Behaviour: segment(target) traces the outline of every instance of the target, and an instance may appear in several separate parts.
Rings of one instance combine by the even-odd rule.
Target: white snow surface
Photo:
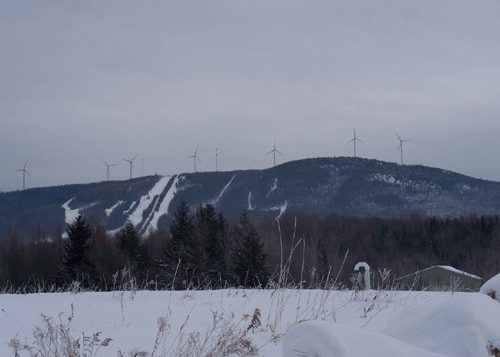
[[[227,289],[206,291],[161,291],[65,293],[14,295],[0,295],[0,356],[13,355],[7,343],[14,337],[23,342],[32,343],[34,326],[43,326],[40,313],[53,318],[54,322],[65,321],[73,313],[70,333],[76,338],[102,331],[101,338],[112,338],[110,346],[101,348],[96,356],[115,356],[120,349],[126,355],[133,349],[151,352],[156,339],[158,318],[164,317],[169,331],[161,345],[174,350],[181,342],[186,343],[190,336],[203,336],[211,330],[214,317],[223,324],[230,324],[230,330],[236,333],[247,330],[255,310],[260,309],[261,325],[244,333],[258,349],[258,356],[385,357],[486,357],[489,344],[495,345],[499,340],[500,304],[487,296],[477,293],[418,292],[388,291],[352,291]],[[156,355],[173,356],[161,349]],[[213,337],[222,329],[214,329]]]
[[[446,270],[456,273],[471,277],[471,278],[480,279],[482,278],[478,276],[464,271],[459,270],[451,266],[439,265],[437,266],[440,267]]]
[[[499,326],[500,316],[500,305],[488,296],[478,293],[471,294],[456,294],[443,301],[432,301],[423,306],[411,307],[395,316],[383,332],[393,337],[424,349],[448,356],[473,357],[489,357],[488,346],[500,347],[500,330]]]
[[[443,357],[443,355],[439,355],[416,347],[412,345],[379,333],[369,332],[340,324],[330,323],[323,321],[308,321],[292,326],[284,337],[283,346],[283,357],[325,356],[340,357],[364,357],[368,356],[387,357]]]
[[[480,293],[490,295],[494,295],[496,300],[500,303],[500,274],[498,274],[493,277],[484,283],[480,289]]]
[[[213,205],[215,206],[220,200],[229,187],[232,183],[236,176],[236,174],[234,174],[229,181],[222,189],[219,194],[212,202]]]
[[[134,207],[137,203],[137,201],[132,201],[128,209],[124,211],[123,212],[124,215],[128,214]]]
[[[80,210],[84,209],[89,208],[98,204],[98,202],[94,202],[75,209],[70,209],[69,204],[76,198],[74,197],[73,197],[62,205],[61,207],[65,210],[65,223],[67,224],[71,224],[74,220],[76,218],[80,215]]]
[[[252,205],[251,201],[252,199],[252,193],[253,192],[249,191],[248,196],[248,208],[246,208],[250,211],[251,211],[255,208]]]
[[[79,209],[71,209],[69,206],[72,200],[73,201],[75,197],[73,197],[62,205],[61,207],[65,210],[65,223],[67,224],[71,224],[74,220],[76,218],[79,216]]]
[[[105,209],[106,216],[109,217],[116,208],[122,204],[126,202],[125,201],[119,200],[119,201],[109,208]]]
[[[287,200],[280,206],[275,206],[270,208],[269,210],[276,210],[280,212],[278,214],[275,218],[275,220],[279,220],[286,211],[288,206],[288,202]]]
[[[278,185],[278,179],[276,178],[275,177],[272,185],[270,189],[267,193],[266,196],[266,200],[270,194],[277,189]]]
[[[464,271],[462,271],[451,266],[441,265],[436,265],[418,271],[408,275],[411,275],[421,273],[434,268],[437,267],[459,274],[470,277],[476,279],[483,279],[480,277]]]
[[[152,217],[148,226],[148,231],[149,229],[158,230],[158,222],[162,215],[168,215],[171,203],[178,191],[178,184],[181,177],[180,176],[176,176],[171,186],[165,195],[157,211],[153,211],[153,217]]]
[[[128,220],[137,227],[142,223],[144,218],[143,215],[145,210],[147,210],[154,201],[157,196],[161,195],[161,194],[167,185],[171,177],[166,176],[162,176],[155,184],[146,195],[142,196],[139,200],[139,202],[132,213],[128,216]]]

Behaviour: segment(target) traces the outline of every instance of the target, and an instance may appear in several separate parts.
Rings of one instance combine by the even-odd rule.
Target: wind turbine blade
[[[24,170],[27,175],[31,177],[32,177],[30,173],[26,170]]]
[[[14,170],[17,172],[21,172],[25,170],[23,169]]]
[[[110,164],[109,167],[113,167],[119,165],[117,164],[113,163],[115,164]]]
[[[354,141],[355,139],[354,138],[350,140],[345,143],[348,144]]]
[[[24,167],[24,169],[26,169],[28,162],[28,160],[26,160]]]
[[[276,151],[274,150],[276,149],[274,149],[270,151],[265,154],[270,154]]]
[[[277,149],[276,148],[276,152],[280,154],[280,155],[284,155],[282,152]]]
[[[357,141],[361,143],[363,143],[365,142],[360,139],[356,138]]]
[[[201,159],[200,160],[197,156],[196,159],[196,160],[201,163],[202,162]]]
[[[401,137],[397,134],[399,133],[395,133],[395,134],[399,140],[400,141],[402,141]]]
[[[137,158],[138,154],[134,156],[131,160],[132,161],[133,161]]]

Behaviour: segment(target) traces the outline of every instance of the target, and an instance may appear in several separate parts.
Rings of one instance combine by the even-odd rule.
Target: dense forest
[[[387,271],[392,279],[435,264],[450,265],[487,279],[500,271],[500,221],[498,217],[469,217],[446,219],[415,216],[403,219],[353,218],[333,215],[326,218],[320,218],[314,215],[284,216],[280,219],[254,223],[249,212],[243,211],[238,221],[229,222],[211,205],[204,205],[191,212],[187,203],[181,202],[167,231],[153,231],[141,236],[130,222],[117,232],[109,233],[102,224],[89,224],[82,215],[65,228],[65,232],[43,232],[34,227],[31,241],[23,242],[14,230],[0,239],[0,288],[4,291],[28,292],[33,291],[48,291],[73,287],[103,290],[126,287],[145,289],[180,289],[219,288],[231,286],[250,287],[263,287],[286,283],[291,286],[314,287],[330,285],[351,287],[354,263],[365,260],[372,268],[376,284],[383,279],[387,282]]]

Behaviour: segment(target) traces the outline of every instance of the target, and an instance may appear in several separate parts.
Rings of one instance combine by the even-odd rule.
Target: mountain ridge
[[[152,229],[166,229],[175,206],[185,199],[193,208],[200,204],[211,203],[229,219],[236,219],[245,208],[257,219],[279,218],[286,213],[305,213],[323,216],[330,214],[363,217],[373,216],[384,217],[402,217],[414,214],[431,216],[454,217],[474,214],[491,215],[500,213],[500,182],[479,179],[447,170],[419,165],[403,165],[371,159],[347,157],[321,157],[291,161],[263,170],[237,170],[218,172],[185,173],[171,176],[146,176],[123,181],[105,181],[83,184],[73,184],[0,193],[0,235],[4,236],[11,230],[15,230],[23,236],[33,235],[35,228],[50,236],[64,229],[64,225],[77,214],[85,214],[91,221],[102,222],[112,232],[120,228],[127,219],[131,220],[141,232],[145,233]]]

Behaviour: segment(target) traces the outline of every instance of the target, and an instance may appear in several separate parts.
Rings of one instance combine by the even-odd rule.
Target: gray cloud
[[[91,1],[76,3],[48,1],[3,1],[0,6],[0,190],[18,189],[20,180],[14,171],[28,158],[32,176],[28,184],[36,186],[102,180],[105,170],[100,158],[121,163],[112,173],[112,178],[126,178],[128,170],[121,158],[136,154],[145,159],[145,173],[173,173],[191,170],[191,162],[185,158],[199,145],[202,170],[212,170],[215,146],[221,149],[221,167],[226,169],[267,167],[272,159],[265,156],[275,137],[288,160],[314,156],[350,154],[351,147],[345,144],[354,126],[366,143],[359,147],[360,156],[395,161],[398,156],[394,132],[414,139],[407,151],[408,162],[443,167],[479,177],[500,180],[500,168],[496,163],[500,132],[500,4],[496,1],[467,2],[447,1],[241,1]]]

